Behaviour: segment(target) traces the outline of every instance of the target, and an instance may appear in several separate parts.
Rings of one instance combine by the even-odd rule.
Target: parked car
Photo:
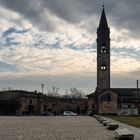
[[[48,111],[44,112],[41,114],[44,116],[53,116],[53,114]]]
[[[71,111],[64,111],[63,114],[63,116],[77,116],[77,114]]]
[[[88,111],[87,114],[89,116],[93,116],[94,112],[92,111]]]

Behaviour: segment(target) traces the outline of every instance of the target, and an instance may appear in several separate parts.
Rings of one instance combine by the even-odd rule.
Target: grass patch
[[[138,128],[140,128],[140,116],[108,116],[109,118],[122,122],[132,126],[134,126]]]

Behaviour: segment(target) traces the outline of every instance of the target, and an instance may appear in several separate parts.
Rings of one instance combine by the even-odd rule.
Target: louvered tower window
[[[106,54],[107,52],[106,47],[107,46],[103,45],[101,47],[101,53],[102,53]]]

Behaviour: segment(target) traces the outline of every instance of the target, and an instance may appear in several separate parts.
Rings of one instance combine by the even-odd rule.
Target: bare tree
[[[74,87],[70,89],[71,95],[72,97],[79,98],[83,98],[85,95],[83,91],[78,89],[75,87]]]
[[[51,89],[47,89],[47,95],[50,96],[60,96],[60,92],[59,94],[60,90],[58,87],[53,86]]]
[[[1,89],[4,91],[8,91],[6,90],[10,91],[15,89],[11,87],[10,87],[5,87]]]
[[[54,86],[50,89],[47,89],[47,95],[50,96],[59,96],[67,98],[84,98],[85,97],[85,93],[81,90],[80,90],[75,87],[72,88],[68,90],[69,89],[65,90],[65,94],[63,95],[60,94],[60,88]]]
[[[69,98],[84,98],[85,97],[85,93],[81,90],[80,90],[75,87],[71,88],[69,92],[66,90],[67,91],[64,96],[64,97]]]

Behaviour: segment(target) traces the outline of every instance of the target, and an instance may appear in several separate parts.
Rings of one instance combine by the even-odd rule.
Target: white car
[[[65,116],[77,116],[77,114],[71,111],[64,111],[63,114]]]

